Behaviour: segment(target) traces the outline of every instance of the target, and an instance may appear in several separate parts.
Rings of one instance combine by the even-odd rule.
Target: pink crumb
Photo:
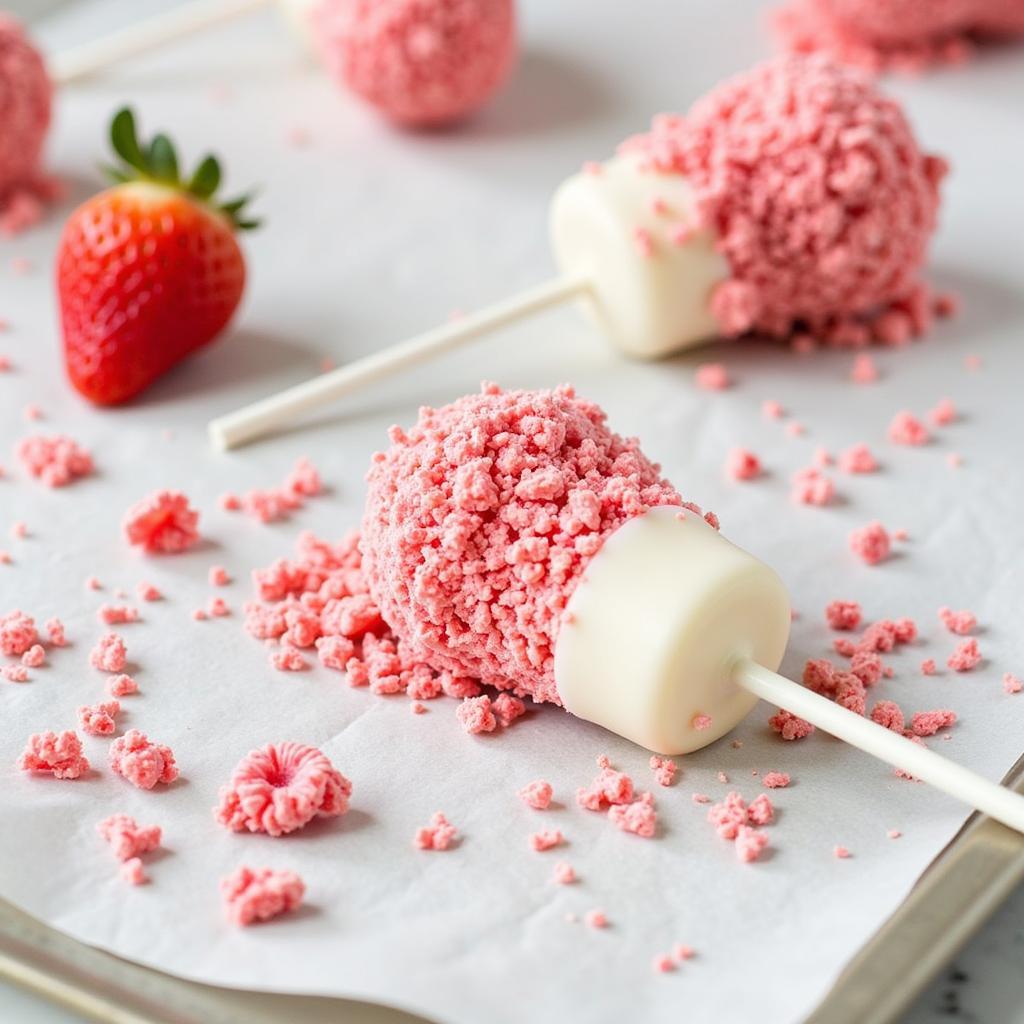
[[[1007,672],[1002,675],[1002,685],[1005,693],[1012,695],[1020,693],[1024,687],[1024,683],[1011,673]]]
[[[598,909],[594,909],[587,912],[584,916],[584,922],[590,927],[596,929],[603,929],[609,926],[609,922],[604,912]]]
[[[606,763],[589,787],[578,789],[576,795],[577,804],[587,809],[597,811],[604,810],[613,805],[628,804],[634,800],[634,789],[632,779],[627,775],[613,769]]]
[[[675,971],[677,967],[676,963],[670,955],[666,954],[659,954],[654,957],[653,964],[653,968],[656,973],[669,973]]]
[[[965,672],[974,669],[983,659],[976,639],[971,638],[958,644],[947,661],[948,667],[958,672]]]
[[[132,885],[140,885],[148,883],[149,879],[141,859],[137,857],[134,857],[124,861],[119,870],[119,874],[122,879]]]
[[[786,425],[785,432],[787,436],[795,438],[803,435],[806,431],[804,424],[798,421],[791,421]]]
[[[79,727],[86,733],[95,736],[111,735],[115,731],[116,725],[115,719],[120,711],[120,705],[117,699],[92,705],[83,705],[78,708]]]
[[[22,439],[17,445],[16,454],[26,471],[49,487],[63,487],[75,479],[90,474],[93,469],[92,455],[69,437],[36,435]]]
[[[894,417],[889,426],[887,432],[889,440],[896,444],[912,446],[918,446],[926,444],[930,439],[930,435],[926,426],[910,412],[901,411]]]
[[[114,814],[97,824],[97,831],[101,838],[108,842],[116,859],[123,861],[138,857],[159,847],[162,837],[161,826],[139,826],[133,817],[123,814]]]
[[[880,522],[875,521],[863,527],[852,531],[849,537],[849,546],[852,552],[867,565],[871,566],[876,565],[885,560],[891,549],[891,543],[889,535]]]
[[[855,357],[850,375],[853,382],[862,385],[876,382],[879,378],[879,372],[875,363],[871,356],[865,353],[860,353]]]
[[[188,498],[183,493],[166,490],[155,492],[137,503],[127,511],[123,524],[125,537],[131,545],[142,547],[147,553],[179,553],[196,544],[199,540],[198,523],[200,514],[190,506]]]
[[[954,611],[944,606],[938,610],[938,617],[947,630],[957,635],[969,635],[977,625],[977,618],[973,613],[967,610]]]
[[[897,829],[889,829],[886,834],[889,839],[897,839],[902,837],[902,832]]]
[[[871,712],[870,717],[872,721],[892,731],[902,734],[905,726],[905,717],[902,710],[895,702],[886,700],[877,702]]]
[[[797,471],[792,478],[792,485],[790,493],[791,500],[796,503],[817,506],[825,506],[831,502],[835,494],[835,486],[831,478],[825,475],[816,467],[809,467]]]
[[[576,881],[576,876],[575,871],[571,865],[566,862],[559,862],[555,864],[553,872],[553,878],[556,883],[565,885],[570,884]]]
[[[534,851],[541,852],[551,849],[563,843],[563,836],[560,830],[542,830],[529,835],[529,844]]]
[[[649,766],[654,774],[655,778],[659,785],[666,787],[671,786],[677,774],[677,766],[675,762],[668,758],[664,758],[654,754],[649,761]]]
[[[753,479],[759,476],[762,470],[760,461],[754,453],[736,446],[729,451],[725,465],[725,472],[729,477],[738,481],[744,481]]]
[[[410,705],[410,710],[412,714],[419,715],[426,713],[428,710],[427,706],[419,701],[413,701]]]
[[[927,676],[931,676],[936,674],[937,666],[935,660],[931,658],[923,660],[920,665],[921,674]]]
[[[673,958],[680,962],[692,960],[696,955],[695,950],[690,946],[683,944],[677,944],[673,946],[672,953]]]
[[[536,780],[521,788],[518,794],[521,800],[532,808],[540,810],[547,809],[550,805],[552,799],[553,791],[551,784],[544,780]]]
[[[655,835],[657,824],[657,813],[654,808],[650,794],[645,793],[637,800],[628,804],[619,804],[608,807],[608,818],[615,826],[624,831],[630,832],[645,838],[649,838]]]
[[[0,616],[0,653],[9,656],[21,656],[38,642],[38,635],[34,619],[16,609]]]
[[[278,670],[292,672],[306,670],[309,666],[309,662],[299,649],[293,646],[286,644],[271,655],[270,660],[273,667]],[[205,610],[201,610],[204,619],[206,615]]]
[[[957,715],[950,709],[939,709],[930,711],[920,712],[913,715],[910,724],[911,731],[917,736],[924,737],[935,735],[939,730],[951,727],[957,720]]]
[[[216,565],[209,568],[208,575],[208,581],[211,586],[224,586],[231,583],[231,578],[228,572],[223,566]]]
[[[768,772],[762,778],[762,784],[768,789],[784,788],[790,785],[791,779],[789,774],[780,772]]]
[[[45,661],[45,649],[39,644],[35,644],[22,654],[21,659],[21,664],[27,668],[37,668],[42,666]]]
[[[691,727],[698,731],[703,731],[709,729],[713,723],[711,716],[701,713],[694,716],[691,722]]]
[[[735,841],[735,850],[737,858],[744,863],[749,863],[755,861],[769,844],[769,838],[766,832],[748,826],[740,826]]]
[[[266,868],[255,869],[243,866],[220,882],[220,888],[228,921],[238,926],[248,926],[257,922],[269,920],[279,915],[296,909],[301,903],[305,894],[305,884],[296,872]]]
[[[27,682],[30,677],[29,672],[27,667],[21,664],[15,665],[3,665],[0,669],[0,676],[10,682],[18,683]]]
[[[224,493],[218,499],[218,506],[225,511],[240,511],[242,507],[241,499],[236,495],[232,493]]]
[[[109,693],[115,697],[121,697],[136,694],[138,691],[138,684],[131,676],[122,673],[113,676],[108,680],[107,687]]]
[[[103,623],[109,625],[133,623],[140,619],[140,614],[137,608],[129,606],[116,606],[105,604],[100,607],[97,613],[98,619]]]
[[[785,415],[785,408],[781,403],[776,400],[767,399],[763,402],[761,408],[763,416],[768,419],[782,419]]]
[[[738,833],[739,828],[747,823],[748,819],[747,806],[739,792],[732,791],[727,794],[723,801],[712,805],[708,810],[707,819],[715,828],[717,834],[723,839],[734,840]]]
[[[970,354],[965,357],[964,362],[965,368],[970,371],[977,371],[982,367],[983,361],[981,357],[975,354]]]
[[[524,702],[508,693],[501,693],[492,701],[491,708],[498,725],[502,728],[508,728],[515,721],[526,713],[526,707]]]
[[[710,803],[711,799],[707,794],[695,792],[691,794],[691,801],[696,805],[706,805]]]
[[[641,226],[637,226],[633,232],[633,236],[634,248],[641,259],[650,259],[654,254],[654,244],[649,231]]]
[[[318,816],[332,817],[344,814],[348,810],[352,783],[335,768],[326,755],[316,748],[292,742],[285,742],[250,751],[236,766],[227,784],[221,788],[215,818],[222,825],[234,831],[264,832],[272,836],[280,836],[303,827]]]
[[[769,797],[762,793],[757,796],[747,807],[747,819],[752,824],[760,826],[771,824],[774,819],[774,807]]]
[[[146,602],[152,602],[161,600],[163,596],[159,589],[153,584],[146,582],[140,582],[136,588],[136,593],[139,599]]]
[[[429,825],[418,829],[414,837],[414,844],[418,849],[443,851],[448,849],[457,836],[457,830],[448,821],[442,812],[434,812]]]
[[[102,589],[102,583],[96,576],[90,576],[85,581],[84,585],[86,590],[97,591]]]
[[[497,721],[491,709],[491,699],[486,694],[478,697],[465,698],[456,710],[456,716],[463,729],[468,733],[475,734],[494,731],[497,727]]]
[[[842,631],[848,631],[856,629],[862,620],[862,610],[860,604],[854,601],[834,600],[827,605],[825,611],[826,620],[831,629]]]
[[[949,397],[941,399],[933,409],[929,411],[928,416],[932,423],[937,426],[946,426],[951,424],[957,420],[957,411],[955,405]]]
[[[858,443],[843,451],[838,458],[838,466],[843,472],[854,474],[872,473],[878,470],[879,465],[874,456],[866,444]]]
[[[109,764],[114,773],[124,778],[140,789],[151,790],[159,783],[170,784],[178,777],[179,772],[172,751],[166,746],[154,743],[142,732],[132,729],[112,742],[109,752]]]
[[[11,525],[9,533],[12,539],[23,539],[27,537],[28,533],[28,528],[26,523],[22,521],[16,521]]]
[[[214,596],[209,599],[206,609],[207,614],[212,617],[225,617],[231,614],[230,607],[224,599],[218,596]]]
[[[850,851],[846,847],[838,845],[833,848],[833,854],[836,859],[849,859],[852,855]]]
[[[109,633],[100,638],[90,654],[90,664],[95,668],[106,672],[119,673],[124,669],[127,659],[127,649],[121,637],[115,633]]]
[[[963,464],[963,458],[959,453],[953,452],[949,452],[946,457],[947,464],[954,469],[960,468]]]
[[[18,767],[25,771],[52,774],[56,779],[76,780],[89,770],[89,762],[83,754],[81,741],[75,732],[69,730],[58,734],[48,731],[30,736],[27,745],[18,762]]]
[[[814,725],[783,709],[779,709],[779,711],[769,719],[769,725],[773,731],[779,734],[784,740],[791,741],[802,739],[814,732]]]
[[[695,375],[695,383],[701,390],[720,391],[729,388],[732,383],[726,367],[720,363],[705,363],[698,366]]]

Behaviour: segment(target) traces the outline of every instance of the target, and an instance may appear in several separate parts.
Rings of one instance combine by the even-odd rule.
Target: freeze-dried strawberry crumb
[[[934,425],[939,426],[946,426],[956,421],[957,416],[957,411],[955,405],[951,399],[947,397],[940,400],[937,404],[928,414],[929,418]]]
[[[698,731],[703,731],[709,729],[713,723],[711,716],[702,713],[694,716],[691,723],[692,728]]]
[[[791,779],[789,774],[780,772],[768,772],[762,778],[762,784],[767,788],[772,789],[789,787]]]
[[[28,668],[20,663],[15,665],[6,665],[0,666],[0,676],[10,682],[19,683],[26,682],[30,679]]]
[[[553,793],[552,785],[544,780],[535,780],[520,789],[518,794],[521,800],[532,808],[540,810],[547,809],[550,805]]]
[[[0,653],[9,656],[20,656],[37,643],[38,635],[35,625],[35,620],[16,609],[0,616]]]
[[[125,861],[155,849],[160,845],[162,834],[161,826],[139,826],[134,818],[124,814],[114,814],[97,824],[97,833],[110,844],[113,853],[118,860]]]
[[[835,667],[828,659],[809,659],[805,664],[802,675],[802,683],[814,692],[828,696],[834,696],[836,687],[835,676]]]
[[[871,473],[878,470],[879,465],[874,456],[867,445],[863,443],[858,443],[840,453],[838,460],[838,467],[846,473],[855,474]]]
[[[707,819],[715,828],[716,832],[721,838],[732,840],[736,838],[739,828],[748,822],[747,807],[742,797],[738,792],[733,791],[728,793],[723,801],[713,805],[708,810]]]
[[[160,590],[154,585],[147,582],[140,582],[136,588],[136,593],[139,599],[148,602],[152,602],[161,600],[163,596]]]
[[[244,757],[235,768],[228,783],[220,791],[220,802],[215,811],[216,821],[234,831],[265,832],[272,836],[278,836],[300,829],[317,816],[338,816],[348,811],[352,783],[335,768],[326,755],[316,748],[286,741],[254,750]]]
[[[667,973],[675,971],[677,966],[675,962],[669,954],[659,954],[654,957],[653,964],[653,968],[656,973]]]
[[[91,454],[69,437],[36,435],[22,439],[17,445],[16,453],[27,472],[47,485],[54,488],[64,486],[76,478],[92,473],[93,465]]]
[[[410,705],[411,713],[418,715],[426,713],[428,709],[425,704],[424,704],[419,701],[413,701]]]
[[[247,926],[259,921],[265,921],[296,908],[300,905],[305,894],[305,884],[295,872],[268,868],[255,869],[243,866],[220,882],[220,888],[228,921],[239,926]]]
[[[137,608],[125,605],[119,606],[103,604],[97,612],[98,619],[105,624],[109,625],[133,623],[140,619],[140,614]]]
[[[170,784],[178,777],[179,772],[172,752],[169,747],[154,743],[142,732],[132,729],[112,742],[109,752],[109,762],[112,770],[140,789],[150,790],[159,783]]]
[[[698,366],[695,375],[695,382],[700,389],[707,390],[725,390],[732,384],[727,368],[722,363],[705,363]]]
[[[609,923],[605,913],[602,910],[594,909],[587,912],[584,916],[584,921],[590,928],[601,929],[608,927]]]
[[[835,630],[847,631],[856,629],[862,620],[862,610],[859,602],[851,601],[835,600],[826,605],[825,616],[829,626]]]
[[[119,870],[119,874],[122,879],[132,885],[140,885],[148,883],[149,879],[141,859],[136,856],[125,861],[121,866]]]
[[[814,732],[814,725],[783,709],[779,709],[777,713],[769,719],[769,726],[785,740],[792,741],[802,739]]]
[[[99,639],[90,654],[90,665],[100,670],[115,673],[121,672],[125,666],[127,659],[127,649],[121,637],[115,633],[109,633]]]
[[[904,714],[898,705],[892,701],[885,700],[876,703],[871,712],[870,716],[873,721],[882,726],[895,732],[902,734],[905,726]]]
[[[835,702],[841,706],[857,714],[864,715],[866,711],[866,695],[865,686],[858,677],[851,673],[837,672],[835,677],[836,681],[836,687]]]
[[[218,565],[210,566],[208,573],[208,581],[211,586],[223,586],[227,585],[231,582],[231,578],[226,569],[222,566]]]
[[[285,645],[271,655],[270,660],[273,667],[278,670],[292,672],[306,670],[309,666],[309,662],[300,650],[290,645]]]
[[[909,411],[900,411],[893,419],[888,428],[888,439],[896,444],[912,446],[919,446],[927,443],[930,439],[930,435],[926,426]]]
[[[769,797],[762,793],[757,796],[747,807],[747,818],[749,823],[760,826],[764,826],[772,823],[774,819],[774,807]]]
[[[666,787],[671,786],[676,776],[677,770],[677,766],[675,762],[668,758],[664,758],[654,754],[649,761],[649,766],[654,774],[655,778],[659,785]]]
[[[850,672],[858,678],[865,687],[871,687],[877,685],[883,675],[883,664],[878,654],[869,651],[859,650],[853,654],[850,665]]]
[[[879,378],[879,372],[875,363],[871,356],[865,353],[860,353],[854,359],[850,376],[854,383],[861,384],[868,384],[876,382]]]
[[[833,854],[836,859],[849,859],[852,855],[848,848],[838,845],[833,848]]]
[[[560,845],[563,841],[563,836],[560,830],[543,830],[530,834],[529,841],[530,845],[533,850],[539,852],[545,851]]]
[[[972,670],[981,662],[982,656],[976,639],[971,638],[958,644],[947,661],[948,667],[958,672],[964,672]]]
[[[938,610],[938,617],[946,629],[955,634],[962,635],[969,635],[977,625],[977,619],[975,615],[967,610],[954,611],[944,606]]]
[[[89,762],[83,754],[81,741],[75,732],[68,730],[58,734],[48,731],[30,736],[27,745],[18,762],[18,767],[25,771],[51,774],[58,779],[76,780],[89,770]]]
[[[760,475],[762,467],[759,459],[752,451],[739,447],[734,447],[728,453],[725,465],[725,473],[734,480],[744,481],[753,479]]]
[[[590,786],[578,789],[576,795],[577,804],[587,809],[597,811],[604,810],[613,805],[630,803],[634,798],[633,782],[629,776],[613,769],[606,762]]]
[[[428,826],[418,829],[414,837],[414,845],[420,850],[447,850],[457,836],[457,831],[441,812],[434,812]]]
[[[225,511],[239,511],[242,507],[241,499],[236,495],[229,492],[221,495],[218,499],[218,506]]]
[[[851,551],[867,565],[876,565],[883,561],[889,554],[891,546],[889,535],[880,522],[875,521],[862,528],[852,531],[849,537],[849,544]]]
[[[753,827],[743,825],[739,828],[735,840],[735,849],[737,858],[742,862],[747,863],[755,861],[769,844],[768,834]]]
[[[124,534],[130,544],[141,547],[149,553],[179,553],[194,545],[199,539],[198,525],[199,513],[190,506],[188,499],[183,493],[165,490],[156,492],[143,499],[129,509],[123,523]]]
[[[115,719],[120,710],[120,705],[117,699],[92,705],[83,705],[78,708],[79,727],[88,734],[96,736],[110,735],[115,731],[116,725]]]
[[[931,658],[923,660],[920,665],[920,670],[923,676],[931,676],[936,673],[937,667],[935,660]]]
[[[917,736],[921,737],[932,736],[940,730],[951,727],[957,721],[957,715],[950,709],[939,709],[930,711],[920,712],[913,715],[910,724],[911,731]]]
[[[575,871],[571,865],[566,862],[559,862],[555,864],[553,872],[553,880],[559,884],[572,884],[576,879]]]
[[[825,475],[816,467],[809,467],[797,471],[792,477],[792,485],[790,493],[791,500],[796,503],[818,506],[825,506],[831,502],[835,494],[835,486],[831,478]]]
[[[473,698],[466,698],[456,710],[456,715],[462,727],[467,733],[474,734],[494,731],[498,724],[494,714],[491,709],[491,699],[486,695]]]
[[[655,835],[657,823],[657,813],[653,804],[653,799],[649,793],[643,793],[636,801],[626,804],[615,804],[608,808],[608,818],[617,827],[645,838],[649,838]]]
[[[113,676],[108,680],[107,685],[108,692],[115,697],[121,697],[136,694],[138,691],[138,684],[132,677],[126,674],[118,674]]]
[[[27,668],[37,668],[43,665],[45,661],[45,649],[39,644],[35,644],[24,652],[21,657],[21,664]]]
[[[507,728],[527,711],[523,701],[507,693],[501,693],[492,701],[491,709],[498,724],[501,728]]]
[[[1012,695],[1019,693],[1024,689],[1024,683],[1011,673],[1007,672],[1002,677],[1002,685],[1005,692]]]
[[[764,401],[761,407],[763,416],[768,419],[782,419],[785,415],[785,410],[782,404],[778,401],[769,399]]]

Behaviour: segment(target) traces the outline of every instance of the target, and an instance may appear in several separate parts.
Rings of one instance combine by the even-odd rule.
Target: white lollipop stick
[[[229,449],[274,431],[291,422],[301,414],[331,403],[363,386],[470,342],[483,335],[526,316],[584,294],[589,286],[584,278],[560,277],[520,293],[513,297],[397,344],[214,420],[208,426],[211,441],[218,448]]]
[[[270,4],[275,0],[194,0],[192,2],[129,26],[106,37],[80,46],[55,56],[48,62],[51,79],[59,85],[87,76],[122,60],[136,56],[177,40],[239,17]]]
[[[790,711],[828,733],[897,768],[902,769],[943,792],[979,810],[1015,830],[1024,833],[1024,796],[985,778],[919,744],[914,743],[897,733],[745,658],[734,668],[733,679],[740,686],[764,700]]]

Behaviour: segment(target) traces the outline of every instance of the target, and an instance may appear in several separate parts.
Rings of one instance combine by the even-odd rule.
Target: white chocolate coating
[[[660,754],[675,755],[697,750],[728,733],[752,708],[758,699],[732,682],[731,669],[737,658],[748,657],[774,672],[784,654],[790,627],[790,605],[784,586],[771,569],[721,536],[698,516],[674,507],[661,507],[629,521],[613,533],[590,561],[568,604],[566,620],[559,633],[555,653],[555,681],[566,709]],[[694,728],[694,718],[707,715],[712,723],[705,729]]]
[[[603,164],[598,172],[576,174],[561,185],[553,198],[550,215],[551,236],[556,261],[563,273],[583,276],[591,283],[591,295],[585,300],[589,312],[612,341],[627,354],[641,358],[658,358],[718,336],[718,327],[709,309],[713,287],[730,276],[727,262],[715,248],[715,238],[709,230],[697,230],[681,245],[670,240],[673,228],[681,224],[695,225],[693,193],[684,176],[640,169],[640,159],[635,156],[618,156]],[[645,232],[651,243],[651,254],[645,257],[638,249],[637,228]]]

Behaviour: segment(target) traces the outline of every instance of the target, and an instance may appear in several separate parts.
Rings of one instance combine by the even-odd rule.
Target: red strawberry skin
[[[113,405],[129,400],[182,360],[214,340],[231,319],[241,300],[246,279],[244,259],[228,216],[174,188],[147,182],[133,182],[112,187],[84,203],[69,217],[58,248],[56,272],[67,372],[74,387],[96,404]]]

